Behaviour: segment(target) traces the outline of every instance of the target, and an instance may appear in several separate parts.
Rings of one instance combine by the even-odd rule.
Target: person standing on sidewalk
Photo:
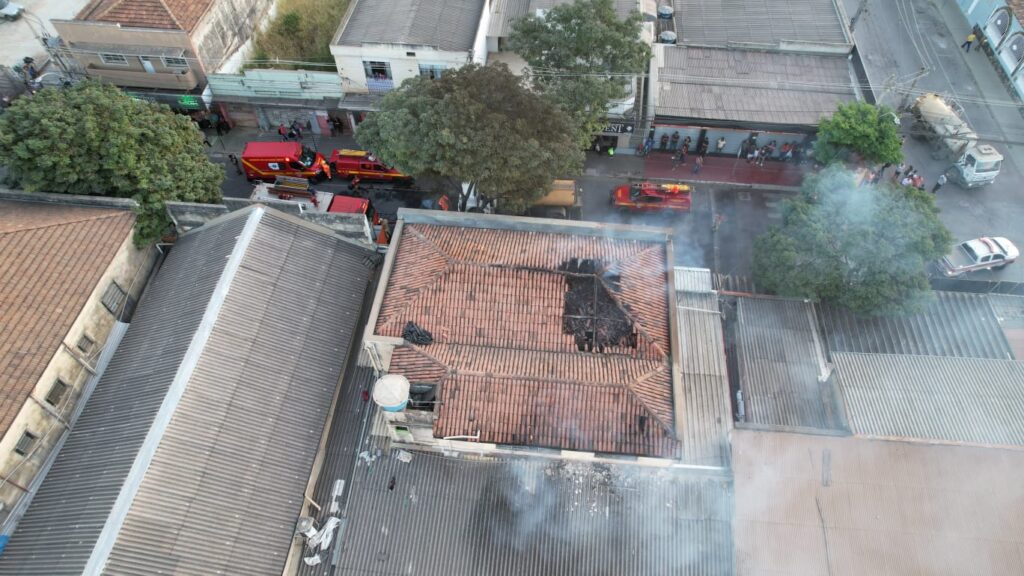
[[[652,149],[654,144],[654,140],[653,135],[649,135],[645,140],[643,146],[643,156],[648,156]]]
[[[278,133],[280,136],[282,141],[288,141],[288,130],[285,125],[281,123],[278,128]]]
[[[678,131],[674,131],[671,136],[670,149],[674,152],[678,147],[680,136]]]
[[[720,137],[716,142],[716,153],[720,155],[723,154],[724,149],[726,145],[726,141],[725,137]]]
[[[697,155],[695,159],[695,163],[693,169],[693,174],[695,175],[699,174],[702,168],[704,161],[704,157],[701,155]]]
[[[971,49],[973,43],[976,39],[976,36],[973,31],[966,37],[966,41],[962,43],[960,47],[965,49],[965,52],[969,53]]]
[[[931,190],[932,194],[936,194],[939,189],[947,182],[947,178],[945,174],[941,174],[938,178],[936,182],[933,186]]]
[[[896,167],[892,179],[893,182],[899,182],[901,174],[905,171],[907,166],[904,162],[900,162]]]

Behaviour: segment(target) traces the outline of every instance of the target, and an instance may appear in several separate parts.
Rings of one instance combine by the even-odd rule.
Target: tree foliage
[[[570,120],[558,107],[528,90],[521,80],[501,64],[487,66],[469,65],[446,73],[439,79],[412,78],[383,98],[379,111],[371,115],[360,125],[356,136],[358,143],[401,171],[419,176],[440,176],[474,184],[483,195],[500,200],[499,206],[503,211],[518,212],[543,195],[555,178],[575,174],[582,166],[583,154],[574,143]]]
[[[0,163],[7,168],[9,177],[27,191],[109,196],[134,199],[139,204],[135,240],[140,246],[157,239],[169,226],[164,201],[219,202],[223,170],[208,160],[204,152],[201,134],[189,118],[172,113],[167,106],[134,99],[113,86],[90,82],[84,82],[65,89],[46,88],[30,98],[18,98],[0,119]]]
[[[890,108],[861,102],[846,104],[840,104],[836,112],[830,117],[821,121],[818,131],[818,138],[815,148],[815,157],[824,164],[848,159],[851,153],[855,153],[868,162],[896,164],[903,159],[901,141],[895,114]]]
[[[857,187],[853,175],[836,165],[806,179],[800,196],[785,203],[783,224],[758,238],[754,247],[754,278],[759,287],[783,296],[817,298],[842,304],[861,314],[880,314],[915,310],[927,296],[929,286],[925,270],[928,263],[946,254],[952,242],[951,235],[939,219],[932,194],[917,189],[887,184]]]
[[[572,116],[578,129],[578,137],[585,143],[604,126],[609,101],[626,97],[627,84],[632,81],[632,75],[645,72],[651,56],[650,47],[640,39],[641,13],[634,11],[626,20],[619,20],[611,0],[577,0],[571,4],[564,4],[551,8],[542,17],[532,14],[516,21],[510,39],[511,46],[529,65],[534,87],[551,97]]]
[[[280,0],[278,4],[276,17],[263,29],[256,32],[253,39],[254,52],[248,67],[271,67],[279,69],[302,68],[301,62],[326,64],[323,69],[334,69],[335,61],[330,49],[332,38],[351,0]]]

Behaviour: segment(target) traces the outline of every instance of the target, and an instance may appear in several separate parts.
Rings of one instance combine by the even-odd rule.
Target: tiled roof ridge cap
[[[116,6],[122,3],[125,0],[117,0],[108,6],[104,10],[97,12],[102,6],[104,0],[92,0],[76,15],[75,19],[87,20],[95,18],[100,18]]]
[[[96,221],[105,219],[120,218],[126,215],[133,216],[132,212],[124,211],[118,213],[98,214],[91,216],[82,218],[48,224],[44,225],[32,226],[4,232],[0,230],[0,237],[24,232],[40,230],[57,227]]]
[[[421,296],[425,290],[436,285],[440,278],[449,273],[453,263],[458,262],[442,249],[434,242],[416,229],[415,227],[409,226],[402,232],[411,234],[416,238],[424,242],[434,249],[439,255],[445,259],[446,265],[430,273],[434,275],[430,282],[415,290],[415,296],[406,298],[403,303],[390,318],[377,329],[378,332],[383,330],[392,325],[402,321],[401,318],[405,318],[405,311],[412,305],[413,301]]]
[[[624,385],[636,399],[651,415],[658,423],[664,431],[674,438],[676,437],[674,429],[660,418],[656,412],[652,409],[644,399],[642,394],[633,389],[631,386],[644,382],[658,374],[663,373],[668,366],[664,361],[659,366],[631,383]]]
[[[184,31],[191,32],[191,30],[186,30],[172,10],[170,9],[165,0],[158,0],[163,7],[179,29]]]

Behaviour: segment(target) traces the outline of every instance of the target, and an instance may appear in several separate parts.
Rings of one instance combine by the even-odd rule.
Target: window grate
[[[111,282],[108,286],[103,295],[101,300],[103,304],[110,312],[116,316],[121,308],[126,299],[127,295],[125,291],[115,282]]]
[[[45,401],[52,406],[56,407],[60,405],[66,394],[69,387],[67,383],[59,379],[58,378],[53,385],[45,398]]]
[[[83,334],[79,339],[76,345],[77,349],[86,355],[91,354],[95,349],[95,341],[87,335]]]
[[[38,438],[35,434],[25,431],[19,440],[14,449],[15,452],[23,456],[28,455],[33,449]]]
[[[121,54],[103,53],[99,54],[101,61],[105,64],[110,65],[114,65],[127,66],[128,64],[127,60],[125,56]]]

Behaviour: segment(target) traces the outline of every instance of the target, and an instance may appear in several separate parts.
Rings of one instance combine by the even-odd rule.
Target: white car
[[[1001,269],[1018,258],[1020,253],[1016,246],[1009,239],[1002,237],[982,237],[957,244],[951,253],[938,262],[938,267],[946,277],[956,277],[975,270]]]
[[[5,20],[14,20],[18,18],[22,15],[24,8],[22,5],[11,2],[8,0],[0,0],[0,16]]]

